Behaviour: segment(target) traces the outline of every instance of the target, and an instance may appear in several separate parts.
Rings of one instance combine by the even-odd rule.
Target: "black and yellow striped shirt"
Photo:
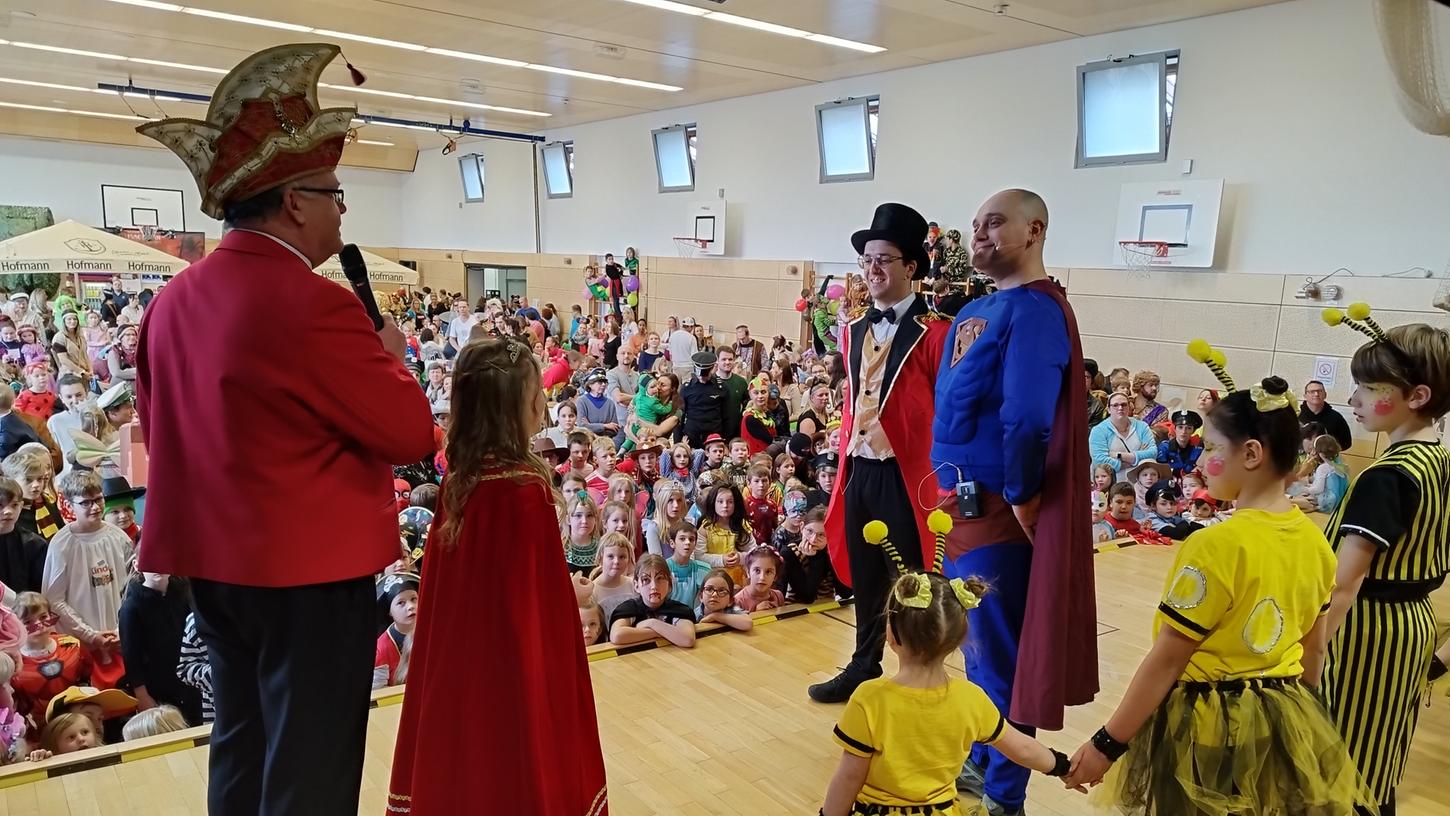
[[[1413,582],[1438,580],[1450,572],[1450,449],[1433,442],[1409,440],[1394,444],[1354,480],[1348,492],[1326,527],[1326,536],[1336,550],[1343,535],[1356,534],[1375,543],[1379,550],[1372,561],[1367,578],[1372,581]]]

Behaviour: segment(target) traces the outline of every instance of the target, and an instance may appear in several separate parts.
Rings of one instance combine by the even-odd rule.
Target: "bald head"
[[[992,277],[1001,286],[1025,276],[1027,280],[1045,276],[1042,258],[1042,250],[1048,223],[1048,212],[1044,200],[1032,191],[1014,188],[1001,191],[993,195],[981,206],[973,223],[971,250],[973,266]]]

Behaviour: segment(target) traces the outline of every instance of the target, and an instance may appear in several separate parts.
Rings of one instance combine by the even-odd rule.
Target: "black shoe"
[[[881,672],[879,667],[875,674],[869,675],[859,673],[849,669],[844,669],[835,677],[828,681],[812,685],[808,689],[808,694],[812,700],[821,703],[842,703],[847,701],[858,686],[864,682],[875,677],[879,677]]]

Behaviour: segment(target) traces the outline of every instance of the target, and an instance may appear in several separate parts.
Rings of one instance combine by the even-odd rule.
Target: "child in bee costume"
[[[1346,325],[1370,337],[1350,361],[1355,390],[1349,401],[1357,421],[1368,431],[1385,434],[1390,444],[1354,481],[1325,529],[1338,557],[1336,588],[1329,617],[1329,649],[1322,676],[1326,698],[1351,754],[1373,792],[1381,814],[1394,814],[1395,789],[1400,782],[1432,666],[1437,619],[1429,595],[1443,583],[1450,565],[1450,454],[1440,441],[1433,425],[1450,410],[1450,338],[1445,330],[1422,323],[1384,329],[1371,317],[1369,305],[1355,302],[1345,311],[1326,309],[1323,317],[1331,325]]]
[[[1347,816],[1372,799],[1314,686],[1325,645],[1326,619],[1335,573],[1334,556],[1321,531],[1284,496],[1284,478],[1294,469],[1300,442],[1295,402],[1284,379],[1272,376],[1242,392],[1225,373],[1223,354],[1198,339],[1189,345],[1190,355],[1209,366],[1231,392],[1207,415],[1201,464],[1213,497],[1237,502],[1231,519],[1193,533],[1180,545],[1154,619],[1154,641],[1113,715],[1073,757],[1068,785],[1103,784],[1094,792],[1093,803],[1135,816]]]

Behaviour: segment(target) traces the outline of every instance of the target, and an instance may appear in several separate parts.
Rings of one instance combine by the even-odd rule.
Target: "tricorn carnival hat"
[[[885,240],[897,246],[905,260],[913,261],[917,264],[913,279],[925,278],[929,270],[929,262],[924,245],[927,235],[928,226],[923,216],[911,207],[898,203],[883,203],[876,208],[871,225],[868,229],[857,231],[851,237],[852,244],[858,254],[862,254],[867,243],[873,240]]]
[[[174,118],[151,122],[137,128],[138,132],[162,143],[180,157],[197,182],[202,199],[202,212],[221,220],[227,203],[243,200],[280,185],[317,172],[332,169],[339,163],[356,108],[320,108],[317,85],[323,69],[341,52],[337,46],[323,42],[279,45],[250,55],[225,76],[215,90],[205,120]]]

